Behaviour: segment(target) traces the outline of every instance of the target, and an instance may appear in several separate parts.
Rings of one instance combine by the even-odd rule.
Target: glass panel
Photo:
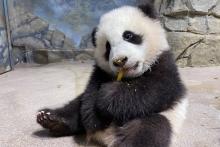
[[[0,1],[0,74],[8,71],[11,70],[10,62],[9,57],[9,53],[7,41],[6,29],[5,24],[4,10],[3,7],[3,1]]]
[[[10,17],[10,25],[12,34],[11,34],[13,49],[13,58],[16,63],[23,62],[30,62],[44,63],[53,62],[61,58],[70,59],[77,59],[78,53],[86,51],[88,58],[92,58],[92,47],[90,35],[93,29],[97,24],[100,17],[103,14],[107,11],[125,4],[130,5],[135,5],[139,3],[138,0],[45,0],[8,0],[9,13]]]

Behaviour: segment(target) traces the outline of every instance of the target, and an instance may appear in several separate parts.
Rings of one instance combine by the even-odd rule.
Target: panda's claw
[[[52,129],[52,126],[57,123],[59,119],[56,120],[54,116],[56,115],[54,114],[48,113],[49,110],[47,111],[42,110],[38,112],[37,117],[37,122],[43,127],[47,129]]]
[[[52,134],[56,136],[60,136],[69,133],[67,130],[69,129],[67,125],[63,119],[55,114],[52,110],[42,110],[37,113],[37,122],[44,128],[49,129],[50,132],[52,132]]]
[[[45,114],[49,115],[52,113],[48,112]]]

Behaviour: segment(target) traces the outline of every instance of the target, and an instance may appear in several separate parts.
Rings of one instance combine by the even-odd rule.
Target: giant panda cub
[[[185,88],[181,81],[177,68],[168,44],[164,30],[157,19],[152,4],[148,4],[139,7],[125,6],[115,9],[103,15],[100,20],[99,24],[92,34],[92,40],[95,47],[95,66],[85,91],[79,96],[60,109],[43,109],[38,112],[37,117],[37,122],[43,127],[49,130],[53,135],[58,136],[81,134],[86,134],[88,142],[92,140],[109,147],[167,147],[171,145],[185,117],[187,102],[185,95]],[[121,73],[122,80],[116,80],[119,73]]]

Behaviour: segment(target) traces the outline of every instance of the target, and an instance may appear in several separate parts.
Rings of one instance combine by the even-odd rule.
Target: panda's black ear
[[[146,4],[140,5],[138,6],[139,10],[140,8],[142,12],[146,15],[151,18],[156,19],[158,18],[158,15],[155,9],[154,2],[154,0],[150,0],[147,2],[144,3]]]
[[[92,43],[95,48],[96,46],[96,36],[97,28],[96,26],[93,30],[91,35],[92,39]]]

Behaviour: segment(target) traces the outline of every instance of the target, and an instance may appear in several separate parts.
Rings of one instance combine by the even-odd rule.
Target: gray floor
[[[23,65],[8,73],[0,75],[0,147],[36,147],[40,146],[57,147],[79,146],[74,141],[73,137],[53,138],[47,136],[47,132],[42,131],[41,127],[35,123],[35,119],[36,111],[44,106],[57,107],[78,95],[84,88],[92,68],[91,63],[77,63],[63,62],[61,63],[51,64],[44,66],[35,65],[30,67],[30,66]],[[220,67],[207,67],[205,68],[188,68],[180,69],[183,78],[189,90],[189,94],[188,95],[190,102],[187,119],[184,124],[184,126],[178,139],[178,143],[177,147],[220,147]]]

